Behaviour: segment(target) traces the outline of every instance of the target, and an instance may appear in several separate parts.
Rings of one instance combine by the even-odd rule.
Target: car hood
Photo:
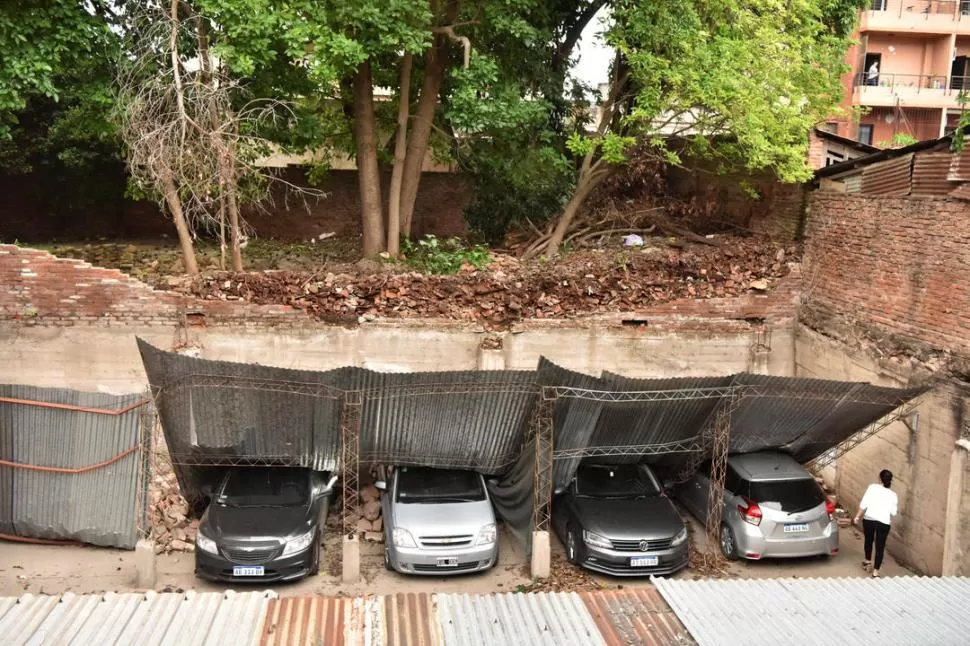
[[[394,503],[395,526],[405,528],[415,537],[425,536],[476,535],[484,525],[496,522],[490,501],[451,503]]]
[[[636,499],[603,499],[575,497],[574,502],[580,522],[585,529],[611,539],[659,539],[672,538],[684,528],[684,523],[669,499],[663,496],[656,496]]]
[[[261,541],[281,539],[304,532],[312,526],[312,517],[307,506],[284,507],[222,507],[214,504],[209,507],[200,524],[200,532],[217,541],[225,540],[232,541]]]

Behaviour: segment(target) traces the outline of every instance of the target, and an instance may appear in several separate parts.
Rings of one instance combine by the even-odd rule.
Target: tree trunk
[[[401,201],[402,183],[406,154],[409,108],[409,102],[412,56],[411,52],[406,52],[402,60],[400,75],[400,90],[394,159],[388,203],[388,232],[387,249],[390,255],[396,257],[400,251],[401,213]]]
[[[162,177],[161,180],[164,198],[170,212],[176,228],[183,256],[186,273],[193,277],[199,275],[198,267],[194,253],[194,248],[191,235],[183,212],[181,203],[176,186],[170,177]]]
[[[581,173],[576,189],[564,208],[549,239],[543,248],[546,256],[553,257],[559,254],[559,249],[576,215],[592,191],[610,174],[607,170]]]
[[[236,188],[232,183],[227,186],[227,207],[232,247],[231,257],[232,263],[232,268],[234,272],[242,272],[244,269],[241,252],[241,234]]]
[[[376,124],[373,101],[373,83],[370,62],[365,60],[358,68],[354,83],[355,133],[363,238],[363,257],[373,257],[383,251],[385,240],[381,200],[382,201],[377,151]]]
[[[424,160],[426,156],[445,66],[445,52],[446,42],[443,36],[436,36],[434,46],[425,53],[425,75],[422,85],[421,92],[407,147],[407,153],[404,165],[401,198],[401,230],[404,235],[410,237],[412,229],[414,210]]]

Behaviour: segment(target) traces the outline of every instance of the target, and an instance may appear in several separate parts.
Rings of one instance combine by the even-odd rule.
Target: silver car
[[[773,452],[763,452],[728,457],[720,536],[720,549],[727,559],[758,559],[774,557],[799,557],[837,554],[839,547],[838,525],[834,517],[834,505],[811,474],[789,455]],[[700,522],[706,525],[708,509],[710,474],[708,465],[677,489],[677,497]]]
[[[441,575],[474,572],[488,569],[497,562],[498,548],[495,518],[491,502],[482,475],[469,471],[432,469],[420,467],[403,467],[396,469],[389,483],[377,482],[376,487],[386,492],[381,499],[385,538],[385,568],[403,573]]]

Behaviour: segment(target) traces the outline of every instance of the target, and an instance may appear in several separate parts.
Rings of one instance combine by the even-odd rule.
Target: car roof
[[[759,452],[746,454],[729,456],[728,464],[737,471],[740,476],[748,480],[758,481],[769,480],[811,479],[813,477],[792,456],[779,452]]]

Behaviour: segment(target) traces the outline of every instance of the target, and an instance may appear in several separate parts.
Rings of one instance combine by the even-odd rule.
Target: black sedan
[[[618,576],[667,575],[682,569],[688,562],[687,530],[682,519],[650,468],[645,465],[582,465],[567,489],[558,492],[553,504],[552,525],[565,547],[570,562],[595,571]]]
[[[264,582],[294,580],[319,572],[322,527],[328,511],[331,488],[336,478],[326,479],[324,474],[305,469],[280,467],[238,467],[228,471],[210,495],[211,501],[200,522],[195,551],[196,575],[214,581]]]

